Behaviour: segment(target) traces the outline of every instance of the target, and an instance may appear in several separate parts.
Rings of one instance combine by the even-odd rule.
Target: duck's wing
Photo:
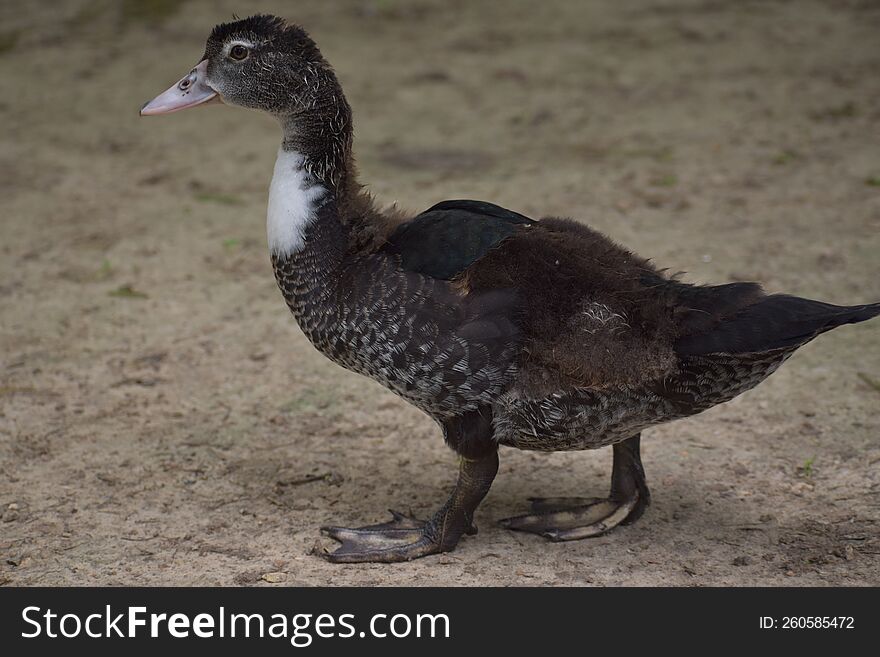
[[[391,235],[382,250],[386,253],[398,256],[404,269],[442,280],[451,280],[467,269],[494,247],[524,228],[537,222],[528,217],[487,202],[468,200],[448,200],[435,205],[411,220],[400,225]]]
[[[855,323],[880,315],[880,304],[839,306],[788,295],[765,295],[755,283],[736,283],[725,286],[695,287],[679,284],[677,308],[681,333],[673,345],[679,361],[676,372],[649,385],[650,391],[669,402],[683,415],[689,415],[730,399],[756,385],[774,371],[796,350],[820,334],[844,324]]]
[[[756,283],[734,283],[726,285],[697,287],[679,283],[672,283],[678,287],[674,292],[679,336],[675,343],[675,350],[681,356],[695,356],[720,353],[731,354],[757,354],[779,350],[794,350],[822,333],[842,325],[864,321],[880,314],[880,304],[840,306],[784,294],[765,295]]]

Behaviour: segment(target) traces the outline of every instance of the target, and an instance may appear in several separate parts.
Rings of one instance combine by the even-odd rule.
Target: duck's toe
[[[640,518],[651,500],[640,458],[640,437],[637,435],[614,445],[611,491],[608,498],[582,498],[576,497],[530,498],[532,513],[501,520],[502,526],[514,530],[535,533],[554,541],[576,540],[601,535],[622,524],[628,524]]]
[[[378,562],[391,562],[406,561],[437,552],[439,547],[426,530],[426,522],[392,510],[393,519],[389,522],[357,528],[349,528],[334,526],[322,527],[320,532],[342,544],[334,551],[326,551],[322,556],[330,562],[339,563]]]
[[[535,497],[528,498],[532,512],[538,514],[568,510],[574,507],[585,506],[602,501],[603,498],[593,497],[549,497],[545,498]]]
[[[641,514],[638,492],[633,497],[622,500],[605,499],[566,507],[560,505],[560,498],[548,500],[532,500],[533,508],[548,504],[544,511],[508,518],[501,521],[502,526],[512,530],[535,533],[545,537],[552,541],[566,541],[599,536]]]

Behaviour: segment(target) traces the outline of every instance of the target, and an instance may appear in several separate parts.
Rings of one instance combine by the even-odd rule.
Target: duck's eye
[[[248,54],[248,49],[244,46],[239,44],[235,44],[230,50],[229,56],[233,59],[238,60],[242,60],[246,58]]]

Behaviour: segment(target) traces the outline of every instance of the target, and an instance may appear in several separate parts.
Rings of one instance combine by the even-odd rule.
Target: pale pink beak
[[[203,60],[186,76],[167,90],[144,105],[140,111],[140,116],[167,114],[204,104],[213,100],[220,100],[217,92],[208,86],[206,81],[207,73],[207,60]]]

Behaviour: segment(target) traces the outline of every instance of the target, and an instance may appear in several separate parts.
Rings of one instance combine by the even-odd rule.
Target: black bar
[[[194,647],[213,649],[223,645],[256,649],[259,655],[290,654],[294,615],[300,627],[297,642],[310,654],[333,654],[368,646],[388,654],[429,654],[464,649],[475,655],[482,647],[494,653],[532,651],[587,654],[615,646],[631,651],[662,648],[715,650],[747,647],[803,649],[825,646],[838,649],[877,646],[880,588],[793,589],[589,589],[289,588],[160,588],[6,588],[0,590],[0,644],[8,655],[24,654],[28,650],[87,648],[90,655],[119,655],[121,651],[140,648],[161,649],[164,654],[189,654]],[[77,638],[47,638],[45,612],[51,610],[49,630],[58,634],[60,616],[76,613],[81,625],[90,614],[100,614],[89,625],[94,634],[105,634],[108,604],[111,618],[123,614],[108,638],[89,638],[83,626]],[[286,638],[244,638],[244,620],[237,619],[237,637],[230,638],[230,614],[263,614],[265,635],[276,620],[276,634],[286,627]],[[165,619],[157,621],[158,638],[150,638],[151,614],[187,614],[186,623],[177,626],[177,632],[189,631],[188,638],[172,638]],[[430,619],[423,621],[423,637],[413,636],[418,614],[446,614],[450,636],[444,636],[445,621],[436,621],[435,638],[430,638]],[[191,622],[197,614],[208,614],[213,618],[212,639],[195,637]],[[117,632],[127,633],[128,607],[146,607],[136,616],[147,624],[136,628],[136,638],[118,638]],[[408,616],[394,621],[397,634],[404,633],[409,622],[410,637],[392,637],[389,624],[396,613]],[[323,619],[320,633],[353,635],[347,638],[318,636],[316,622],[320,614],[332,615]],[[375,614],[386,614],[374,621],[374,629],[385,638],[371,637],[371,620]],[[74,633],[77,620],[67,618],[64,631]],[[220,615],[224,617],[225,638],[218,638]],[[27,607],[40,608],[26,613],[33,622],[24,621],[23,612]],[[35,633],[39,625],[39,637],[23,638],[22,633]],[[258,634],[259,622],[253,618],[252,634]],[[204,618],[200,630],[207,634],[208,621]]]

